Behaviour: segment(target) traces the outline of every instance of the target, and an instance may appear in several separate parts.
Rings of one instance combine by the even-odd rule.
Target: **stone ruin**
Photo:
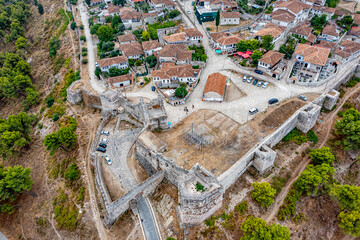
[[[112,202],[103,180],[101,170],[95,152],[96,143],[95,139],[90,156],[95,167],[96,183],[98,189],[102,196],[102,202],[105,214],[104,223],[109,226],[130,207],[139,194],[148,195],[152,193],[158,184],[165,178],[179,189],[179,205],[176,209],[180,227],[201,223],[221,208],[225,191],[252,165],[262,174],[272,168],[277,153],[271,149],[295,127],[305,133],[309,131],[316,123],[322,107],[329,110],[334,107],[339,97],[339,92],[332,90],[324,93],[312,102],[299,109],[286,121],[273,132],[246,153],[226,171],[217,177],[197,163],[189,171],[175,164],[173,160],[165,158],[162,153],[167,150],[167,145],[150,131],[159,128],[168,130],[167,116],[162,99],[158,97],[147,104],[141,99],[139,104],[134,104],[128,101],[120,92],[108,91],[100,95],[92,94],[83,87],[73,88],[78,82],[74,82],[67,90],[69,103],[77,104],[82,101],[88,106],[101,109],[104,116],[108,119],[110,115],[118,114],[120,107],[128,114],[142,124],[144,128],[135,143],[136,149],[135,156],[145,169],[151,176],[150,178],[116,201]],[[97,131],[97,138],[107,120],[104,118]]]
[[[100,95],[89,92],[85,87],[81,85],[80,80],[71,84],[67,90],[67,101],[73,104],[77,104],[83,101],[86,106],[101,109],[103,117],[109,112],[110,112],[114,115],[121,112],[120,108],[125,110],[125,112],[135,119],[141,123],[146,123],[147,127],[151,130],[159,128],[165,130],[169,128],[166,111],[165,110],[163,101],[159,94],[157,98],[151,100],[147,105],[141,97],[140,103],[136,104],[131,103],[129,100],[122,95],[121,91],[108,90],[101,94]]]

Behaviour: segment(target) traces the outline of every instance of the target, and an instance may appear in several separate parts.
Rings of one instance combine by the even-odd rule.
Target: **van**
[[[106,149],[102,147],[99,147],[95,150],[98,151],[105,153],[106,151]]]
[[[103,148],[106,148],[108,146],[104,143],[100,143],[99,146]]]
[[[270,105],[278,103],[280,101],[276,98],[272,98],[274,99],[270,99],[268,102]]]
[[[252,115],[256,114],[259,110],[257,108],[253,108],[249,110],[249,114]]]

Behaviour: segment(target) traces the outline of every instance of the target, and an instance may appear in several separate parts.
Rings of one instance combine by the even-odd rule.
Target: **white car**
[[[111,165],[112,163],[111,159],[107,156],[105,156],[105,159],[108,165]]]
[[[107,144],[108,142],[108,140],[104,138],[102,138],[101,137],[100,142]]]
[[[247,82],[250,83],[251,83],[254,78],[252,76],[248,78]]]
[[[101,135],[105,135],[108,136],[110,134],[109,131],[101,131]]]
[[[187,11],[187,14],[191,14],[191,11]]]
[[[245,74],[243,77],[243,82],[245,82],[247,80],[247,76]]]
[[[263,86],[261,87],[266,88],[267,87],[269,83],[268,82],[264,82]]]

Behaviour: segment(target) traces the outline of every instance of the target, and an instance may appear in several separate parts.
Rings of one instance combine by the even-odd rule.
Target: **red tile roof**
[[[204,94],[210,92],[215,92],[222,96],[224,94],[226,82],[226,76],[223,75],[219,73],[214,73],[210,75],[209,75],[205,86],[204,93]]]

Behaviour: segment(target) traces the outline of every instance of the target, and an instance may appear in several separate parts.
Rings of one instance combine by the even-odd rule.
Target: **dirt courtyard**
[[[264,137],[271,133],[299,108],[306,103],[296,99],[292,99],[275,106],[271,106],[267,112],[258,114],[254,119],[243,125],[238,123],[220,112],[212,110],[199,110],[194,112],[170,130],[166,132],[155,133],[159,138],[167,144],[168,150],[162,154],[168,158],[173,160],[176,164],[186,169],[190,169],[195,163],[199,163],[216,176],[220,175],[230,167]],[[204,136],[203,139],[210,142],[201,149],[200,144],[189,141],[189,137],[185,137],[187,132],[192,132],[193,125],[197,134]]]

